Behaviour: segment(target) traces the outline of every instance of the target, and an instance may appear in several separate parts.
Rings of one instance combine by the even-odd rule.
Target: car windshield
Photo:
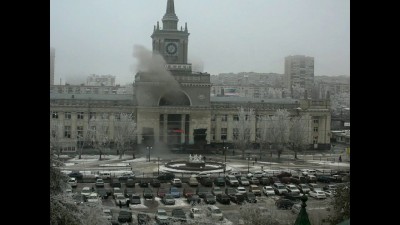
[[[273,190],[273,188],[271,187],[267,187],[264,189],[269,190]]]
[[[213,209],[213,213],[217,213],[215,214],[219,213],[217,214],[221,213],[221,210],[220,209]]]
[[[140,196],[132,196],[132,199],[140,199]]]
[[[159,210],[158,215],[163,216],[167,216],[167,215],[166,211],[160,211]]]
[[[255,197],[254,193],[247,193],[247,196],[250,197]]]
[[[82,193],[90,193],[90,189],[82,189]]]

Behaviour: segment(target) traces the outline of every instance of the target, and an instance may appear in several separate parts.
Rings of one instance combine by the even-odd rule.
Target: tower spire
[[[177,30],[178,17],[176,16],[174,6],[174,0],[168,0],[167,5],[166,12],[162,19],[163,23],[163,29],[170,30]]]

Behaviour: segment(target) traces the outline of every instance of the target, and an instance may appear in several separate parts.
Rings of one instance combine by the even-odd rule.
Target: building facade
[[[293,56],[289,56],[285,57],[285,68],[284,70],[287,81],[287,86],[290,90],[293,94],[293,88],[302,88],[307,91],[308,95],[310,95],[312,91],[314,83],[314,58],[302,55],[295,55]]]
[[[312,148],[321,149],[330,147],[330,120],[329,101],[298,100],[289,98],[279,99],[235,97],[223,97],[211,96],[211,89],[210,74],[206,73],[193,72],[191,65],[187,60],[188,44],[188,27],[177,29],[178,18],[175,13],[173,0],[168,0],[166,12],[162,20],[162,27],[157,23],[151,36],[153,45],[153,57],[160,57],[164,60],[157,66],[164,69],[140,71],[135,75],[134,90],[133,95],[84,94],[60,93],[50,93],[50,119],[59,121],[65,129],[71,132],[71,138],[75,138],[78,131],[87,132],[88,120],[94,116],[103,116],[109,119],[110,130],[108,134],[110,139],[114,139],[113,124],[121,112],[132,113],[137,124],[137,144],[144,146],[173,145],[201,146],[222,143],[232,142],[234,138],[234,118],[238,115],[238,107],[251,108],[257,113],[251,119],[252,123],[250,141],[254,143],[257,142],[256,135],[259,125],[256,117],[273,115],[277,109],[287,109],[292,116],[309,115],[309,138],[308,143]]]
[[[86,85],[91,86],[115,86],[115,76],[107,75],[99,75],[91,74],[93,75],[88,76]]]

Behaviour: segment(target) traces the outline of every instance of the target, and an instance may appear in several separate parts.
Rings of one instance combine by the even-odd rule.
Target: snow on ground
[[[307,162],[312,163],[323,165],[329,166],[333,166],[348,167],[350,166],[350,163],[343,162],[339,163],[341,162],[331,162],[327,161],[311,160],[307,160]]]
[[[199,171],[195,171],[185,170],[178,169],[168,168],[162,165],[160,165],[160,171],[170,172],[185,173],[190,173],[195,174],[199,173]],[[219,169],[215,170],[208,170],[205,172],[214,173],[223,173],[223,169]],[[227,172],[232,170],[232,168],[228,166],[227,165],[226,170]],[[154,170],[157,171],[157,168]]]
[[[100,167],[130,167],[130,163],[114,163],[112,164],[99,164]]]
[[[64,163],[64,166],[73,166],[77,163]]]
[[[163,205],[163,206],[172,208],[176,207],[180,207],[189,206],[189,203],[187,203],[186,199],[180,198],[175,198],[175,205],[164,205],[165,204],[161,202],[161,198],[157,197],[155,197],[155,200],[158,201],[160,205]]]
[[[140,158],[133,159],[129,160],[127,160],[121,161],[124,163],[139,162],[144,162],[148,160],[148,158],[142,157]]]

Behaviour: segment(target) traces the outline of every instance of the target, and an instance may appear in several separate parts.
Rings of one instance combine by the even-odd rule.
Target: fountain
[[[192,154],[190,154],[189,156],[189,160],[190,161],[186,162],[186,166],[191,167],[200,168],[204,168],[205,166],[205,161],[204,161],[202,156],[201,155],[197,155],[197,154],[192,156]]]
[[[195,154],[194,155],[190,154],[188,160],[178,160],[166,163],[160,168],[164,171],[176,172],[187,173],[199,172],[203,171],[222,172],[225,170],[230,171],[231,167],[227,168],[224,163],[214,161],[210,160],[206,162],[204,159],[204,156]]]

